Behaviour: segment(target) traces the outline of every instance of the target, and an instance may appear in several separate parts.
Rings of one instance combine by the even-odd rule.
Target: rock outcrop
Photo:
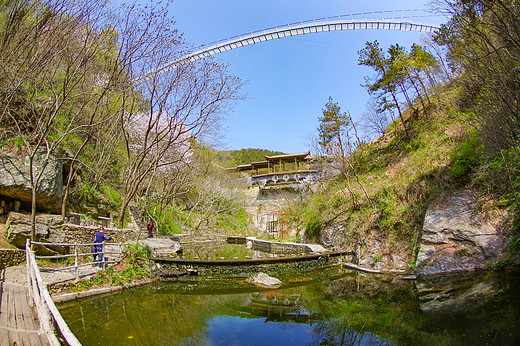
[[[64,243],[67,241],[65,233],[61,230],[64,220],[60,215],[51,215],[44,214],[36,216],[36,241],[41,242]],[[13,245],[21,249],[25,249],[26,240],[31,238],[31,231],[32,231],[30,215],[27,215],[11,212],[8,218],[7,223],[8,241]],[[39,247],[36,250],[38,254],[46,255],[50,255],[58,253],[64,253],[68,251],[63,247],[47,248]]]
[[[32,192],[30,181],[30,162],[28,157],[16,157],[0,156],[0,197],[4,197],[9,199],[19,201],[26,205],[30,205]],[[37,187],[37,209],[42,211],[53,212],[58,212],[63,194],[63,168],[62,161],[55,156],[51,156],[48,161],[43,171],[43,175]],[[34,174],[37,175],[41,172],[44,162],[44,152],[37,154],[33,163]]]
[[[450,195],[443,196],[432,202],[426,213],[423,229],[422,242],[416,265],[416,269],[419,275],[427,275],[473,271],[487,268],[487,263],[494,263],[501,258],[508,256],[508,250],[511,242],[502,229],[505,219],[505,215],[495,215],[491,217],[479,210],[479,203],[473,192],[468,190],[454,192]]]
[[[159,258],[169,258],[181,250],[181,246],[179,242],[171,239],[165,238],[147,238],[142,241],[151,249],[152,257]]]

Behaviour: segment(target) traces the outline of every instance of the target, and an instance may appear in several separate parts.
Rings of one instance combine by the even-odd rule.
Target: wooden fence
[[[55,323],[60,334],[67,344],[73,346],[82,345],[71,331],[56,307],[49,293],[46,283],[42,281],[40,270],[36,261],[38,259],[57,259],[74,257],[75,262],[74,266],[64,267],[60,267],[61,270],[74,268],[77,281],[79,278],[79,268],[85,266],[91,266],[93,262],[79,264],[79,259],[84,256],[102,255],[102,265],[104,270],[107,264],[118,263],[114,260],[110,261],[105,261],[105,245],[104,243],[101,252],[81,252],[77,250],[85,247],[89,248],[93,245],[101,245],[97,243],[79,244],[61,243],[51,243],[31,242],[27,239],[26,246],[26,255],[27,277],[30,295],[35,305],[39,320],[41,329],[51,345],[59,345],[63,344],[57,338],[54,328]],[[31,249],[31,245],[54,246],[64,246],[73,248],[73,254],[46,256],[36,256]],[[109,244],[119,246],[119,253],[121,253],[121,247],[127,243]]]
[[[30,295],[36,307],[41,329],[51,345],[61,345],[54,331],[53,322],[56,323],[60,333],[63,337],[68,345],[75,346],[81,344],[74,334],[72,333],[56,307],[48,291],[46,283],[43,282],[36,260],[35,256],[31,249],[30,240],[26,241],[26,256],[27,276]]]
[[[61,259],[74,257],[74,266],[60,267],[59,270],[74,269],[75,271],[75,280],[79,281],[79,268],[93,265],[93,262],[80,264],[80,257],[97,256],[101,255],[102,260],[101,264],[104,270],[108,264],[114,264],[119,262],[119,260],[106,260],[106,247],[109,246],[111,247],[116,246],[118,255],[122,253],[122,247],[129,243],[112,243],[108,244],[102,243],[53,243],[31,242],[32,245],[49,246],[59,246],[72,248],[72,253],[70,254],[45,256],[35,256],[36,259]],[[90,247],[94,245],[103,247],[102,248],[101,252],[90,252]],[[79,251],[84,247],[88,250],[84,252]],[[43,267],[41,271],[47,271]],[[113,255],[114,251],[109,253]]]

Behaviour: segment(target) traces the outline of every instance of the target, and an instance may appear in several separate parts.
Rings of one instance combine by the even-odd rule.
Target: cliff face
[[[257,230],[259,235],[266,229],[266,223],[271,215],[276,212],[282,212],[285,210],[289,203],[297,201],[301,198],[300,193],[296,190],[292,188],[266,189],[268,190],[260,189],[258,186],[246,188],[244,201],[242,205],[246,211],[250,216],[251,221]],[[295,230],[290,230],[289,237],[293,237],[297,235]]]
[[[470,190],[462,190],[441,196],[431,203],[425,215],[421,245],[416,264],[417,274],[424,275],[458,272],[473,271],[488,268],[488,264],[493,264],[509,255],[509,248],[511,244],[508,234],[504,231],[507,218],[506,213],[501,213],[494,208],[494,214],[488,214],[482,209],[474,192]]]
[[[0,156],[0,200],[13,200],[21,202],[23,205],[30,206],[31,200],[31,189],[30,162],[28,157],[18,157]],[[60,208],[61,200],[63,196],[63,167],[61,159],[55,156],[51,156],[44,168],[44,163],[43,154],[38,154],[33,162],[34,176],[36,176],[44,171],[37,187],[37,209],[42,211],[51,212],[58,212]]]

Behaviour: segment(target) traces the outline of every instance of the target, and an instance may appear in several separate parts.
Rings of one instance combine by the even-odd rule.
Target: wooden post
[[[34,296],[33,295],[34,289],[32,286],[32,282],[30,272],[30,264],[29,253],[31,245],[30,244],[30,240],[26,238],[26,245],[25,249],[26,253],[26,275],[29,291],[30,297],[29,304],[31,307],[35,306]]]
[[[101,255],[102,257],[101,258],[103,265],[103,270],[107,269],[106,268],[105,255],[104,251],[105,249],[104,243],[102,243],[101,246],[102,246]]]
[[[77,283],[79,280],[79,275],[78,258],[78,252],[76,243],[74,243],[74,247],[75,263],[75,282]]]

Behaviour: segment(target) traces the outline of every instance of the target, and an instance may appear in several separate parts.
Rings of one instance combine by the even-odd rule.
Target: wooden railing
[[[105,246],[109,244],[102,243],[52,243],[34,242],[30,243],[34,245],[49,246],[53,246],[72,247],[72,254],[59,255],[43,256],[35,256],[36,259],[62,259],[67,258],[74,257],[74,265],[66,267],[60,267],[59,270],[74,269],[75,271],[75,280],[78,281],[79,279],[79,268],[82,267],[90,266],[94,263],[92,262],[80,264],[78,260],[82,257],[93,256],[97,256],[101,255],[102,260],[100,264],[102,265],[103,269],[106,269],[106,265],[118,263],[118,261],[114,260],[105,260],[106,251],[105,250]],[[103,247],[101,252],[83,252],[77,251],[85,246],[88,250],[93,245]],[[123,246],[129,243],[110,243],[110,245],[117,246],[118,248],[118,253],[121,254]],[[41,269],[44,271],[46,269]]]
[[[26,256],[27,276],[29,288],[29,292],[36,308],[41,329],[51,345],[61,345],[53,329],[53,322],[56,324],[62,337],[64,338],[67,344],[72,346],[81,345],[79,341],[71,331],[56,307],[51,297],[47,288],[47,284],[43,282],[36,260],[34,253],[32,252],[29,239],[26,243]]]
[[[94,262],[80,264],[80,258],[85,256],[102,255],[101,264],[105,270],[107,264],[113,264],[119,262],[114,260],[108,261],[105,260],[105,244],[93,243],[80,244],[72,243],[52,243],[32,242],[27,239],[26,246],[26,256],[27,276],[29,288],[29,292],[36,308],[40,324],[40,327],[51,345],[60,345],[62,344],[57,337],[53,327],[55,322],[61,335],[68,345],[74,346],[81,344],[73,333],[72,333],[56,307],[48,291],[47,284],[42,280],[40,270],[36,261],[38,259],[58,259],[74,257],[74,266],[64,267],[58,268],[61,270],[74,269],[76,281],[79,280],[79,267],[92,266]],[[73,247],[73,254],[45,256],[36,256],[32,250],[31,245]],[[93,245],[102,245],[102,252],[83,252],[77,251],[83,247],[89,249]],[[122,247],[128,243],[109,244],[118,246],[118,252],[121,253]]]

